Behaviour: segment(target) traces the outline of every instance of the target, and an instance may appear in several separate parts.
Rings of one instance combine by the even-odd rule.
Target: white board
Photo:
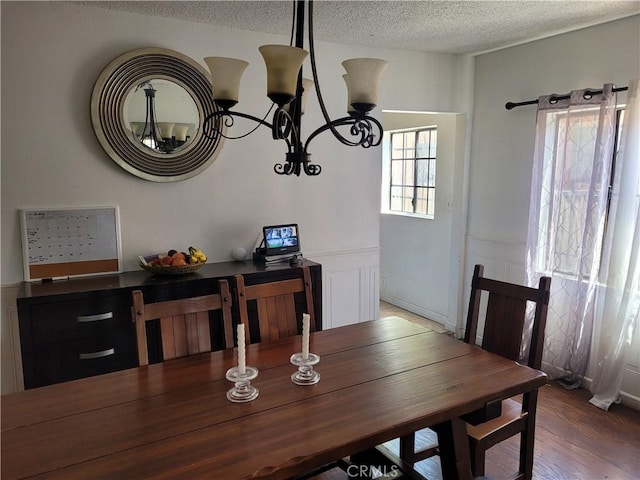
[[[118,208],[114,206],[57,209],[51,208],[27,208],[20,211],[21,216],[24,276],[25,280],[49,279],[73,276],[120,272],[121,268],[121,255]]]

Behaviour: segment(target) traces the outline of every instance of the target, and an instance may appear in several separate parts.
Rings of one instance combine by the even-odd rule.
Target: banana
[[[191,257],[192,261],[194,259],[197,261],[193,263],[195,263],[206,262],[207,258],[205,254],[201,250],[196,248],[190,245],[189,249],[189,253]]]

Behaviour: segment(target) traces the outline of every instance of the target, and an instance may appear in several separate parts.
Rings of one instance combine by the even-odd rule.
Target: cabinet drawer
[[[71,301],[61,301],[34,305],[31,310],[32,314],[32,339],[35,345],[45,345],[53,342],[57,343],[71,341],[91,340],[108,334],[110,330],[131,322],[130,311],[130,303],[118,297],[101,298]]]
[[[137,360],[134,342],[117,343],[113,342],[106,342],[100,346],[84,344],[67,344],[55,347],[53,345],[37,348],[33,363],[34,377],[34,383],[25,387],[31,388],[107,373],[137,366]]]
[[[135,339],[135,329],[131,321],[129,297],[119,296],[103,297],[97,296],[81,300],[55,302],[32,305],[31,325],[34,377],[38,380],[28,388],[90,376],[137,366]]]

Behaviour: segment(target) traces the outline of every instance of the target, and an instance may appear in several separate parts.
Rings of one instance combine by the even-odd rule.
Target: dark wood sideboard
[[[131,316],[132,290],[141,289],[147,301],[154,302],[202,295],[218,292],[218,279],[227,279],[235,298],[234,275],[243,275],[246,286],[298,277],[300,270],[287,264],[266,267],[248,260],[243,262],[224,262],[205,265],[196,272],[185,276],[154,276],[142,270],[116,274],[76,278],[45,283],[22,282],[17,299],[24,384],[26,389],[129,368],[137,366],[135,331]],[[312,282],[316,330],[322,330],[322,277],[320,264],[305,260],[304,265],[309,266]],[[158,326],[152,324],[148,326],[150,363],[160,360],[160,338]],[[213,336],[222,326],[212,312],[211,323]],[[235,303],[232,308],[235,326],[239,321]],[[214,339],[213,347],[221,348]],[[301,297],[300,305],[305,305]]]

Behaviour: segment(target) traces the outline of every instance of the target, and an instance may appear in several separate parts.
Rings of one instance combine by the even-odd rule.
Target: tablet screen
[[[266,251],[266,255],[277,255],[291,253],[295,253],[300,251],[300,239],[297,224],[286,224],[288,225],[268,226],[263,227],[264,243]]]

